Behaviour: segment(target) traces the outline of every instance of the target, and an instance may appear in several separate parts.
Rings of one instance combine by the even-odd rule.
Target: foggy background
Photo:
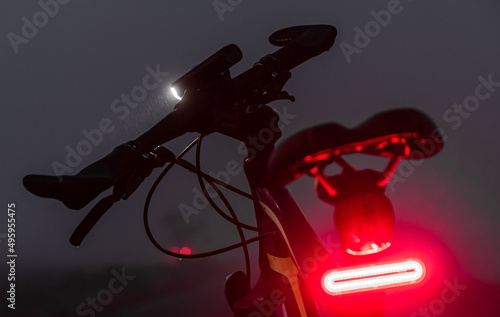
[[[67,174],[73,174],[109,153],[115,146],[139,136],[172,110],[176,102],[169,92],[168,85],[223,46],[233,42],[243,50],[243,60],[230,70],[233,77],[252,66],[259,58],[276,50],[266,39],[277,29],[300,24],[331,24],[339,30],[333,49],[294,69],[285,89],[298,99],[295,103],[281,101],[270,104],[279,111],[295,115],[283,129],[284,139],[305,128],[327,122],[338,122],[351,128],[379,111],[409,106],[427,113],[448,136],[442,152],[410,171],[399,171],[408,176],[386,192],[396,211],[396,233],[412,226],[436,238],[453,259],[453,269],[443,268],[442,277],[450,281],[457,277],[470,288],[446,306],[439,316],[469,315],[480,307],[491,313],[500,292],[500,250],[498,183],[498,131],[500,87],[493,86],[474,111],[468,111],[459,121],[453,107],[476,93],[480,77],[500,83],[499,3],[495,1],[420,1],[402,0],[390,22],[361,50],[347,58],[340,47],[341,43],[354,45],[356,27],[363,29],[374,18],[370,11],[386,10],[390,1],[232,1],[231,10],[218,14],[213,1],[70,1],[45,21],[38,15],[43,27],[16,47],[11,44],[12,33],[23,36],[24,16],[29,21],[43,9],[38,2],[5,0],[0,5],[0,91],[2,99],[1,133],[3,146],[1,191],[4,210],[1,217],[0,248],[4,263],[7,252],[7,203],[16,203],[16,309],[14,314],[3,298],[0,307],[11,316],[78,316],[77,306],[106,287],[116,269],[135,277],[97,316],[230,316],[223,294],[224,277],[244,267],[242,250],[200,260],[171,260],[149,243],[142,224],[142,207],[157,170],[130,199],[116,204],[98,223],[78,250],[69,244],[69,236],[97,200],[80,211],[69,210],[59,201],[35,197],[22,187],[22,176],[29,174],[54,175],[53,162],[65,164],[68,147],[74,149],[86,138],[82,131],[96,129],[104,118],[110,120],[114,128]],[[189,246],[196,254],[237,242],[237,231],[206,206],[186,224],[178,206],[192,205],[198,181],[194,175],[175,166],[158,189],[151,206],[151,224],[157,239],[167,248]],[[338,242],[332,221],[332,208],[318,201],[310,179],[301,179],[289,187],[318,233]],[[228,161],[243,159],[236,142],[215,134],[204,141],[202,166],[209,172],[225,171]],[[134,108],[118,111],[112,107],[113,101],[141,86],[149,67],[169,74]],[[439,294],[439,290],[395,313],[388,305],[387,316],[409,316],[419,307],[428,307]],[[229,194],[242,221],[253,223],[251,203]],[[189,134],[166,145],[176,154],[197,135]],[[2,298],[6,297],[8,266],[2,263],[1,272]],[[230,178],[230,184],[247,189],[243,174]],[[253,258],[252,281],[258,278],[257,261]],[[256,258],[256,247],[250,248]]]

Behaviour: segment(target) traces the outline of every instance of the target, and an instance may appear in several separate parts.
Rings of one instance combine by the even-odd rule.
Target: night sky
[[[252,66],[259,58],[278,49],[267,42],[268,35],[284,27],[306,24],[331,24],[339,31],[333,49],[294,69],[285,89],[298,100],[294,103],[281,101],[270,104],[279,112],[290,114],[283,128],[283,140],[307,127],[334,121],[351,128],[380,111],[410,106],[427,113],[444,132],[446,143],[441,153],[423,162],[405,164],[398,172],[405,179],[386,190],[396,210],[395,250],[404,250],[406,242],[436,256],[435,284],[405,306],[391,304],[406,296],[402,293],[387,293],[385,316],[423,316],[419,309],[428,307],[438,316],[493,316],[500,293],[500,206],[498,196],[500,174],[497,164],[500,154],[497,129],[500,116],[500,4],[494,0],[426,1],[421,0],[347,1],[105,1],[24,1],[4,0],[0,6],[0,89],[2,100],[2,179],[0,186],[4,211],[0,219],[1,262],[7,262],[7,203],[16,203],[16,310],[7,309],[8,300],[2,299],[1,310],[13,316],[90,316],[78,312],[78,306],[107,286],[114,273],[124,271],[133,278],[96,316],[231,316],[223,295],[224,276],[244,268],[243,251],[237,250],[208,259],[179,261],[162,254],[148,241],[142,222],[142,206],[158,170],[130,198],[117,204],[103,217],[78,250],[69,243],[69,236],[93,204],[79,211],[70,210],[57,200],[38,198],[25,190],[21,179],[28,174],[56,174],[55,165],[71,175],[109,153],[116,146],[139,136],[172,110],[176,102],[168,88],[171,83],[223,46],[233,43],[241,48],[244,59],[230,70],[233,77]],[[189,246],[196,253],[238,242],[237,230],[204,205],[186,222],[180,206],[192,206],[199,189],[195,175],[176,166],[158,189],[151,206],[152,230],[166,248]],[[319,201],[313,189],[313,180],[303,177],[288,187],[318,233],[338,247],[338,239],[333,225],[332,207]],[[216,174],[226,169],[227,163],[244,159],[237,142],[215,134],[204,140],[202,167]],[[102,129],[102,138],[78,160],[67,163],[67,157],[94,129]],[[432,306],[451,280],[468,287],[444,307]],[[252,203],[234,195],[229,196],[242,221],[254,223]],[[143,79],[152,72],[146,96],[132,106],[116,102],[145,86]],[[176,154],[197,136],[193,132],[165,145]],[[6,297],[8,264],[0,266],[2,298]],[[362,166],[380,165],[380,160],[354,156],[351,161]],[[230,183],[248,190],[243,173],[230,178]],[[252,246],[252,281],[258,278],[256,247]],[[392,14],[379,23],[381,9]],[[226,12],[215,7],[224,3]]]

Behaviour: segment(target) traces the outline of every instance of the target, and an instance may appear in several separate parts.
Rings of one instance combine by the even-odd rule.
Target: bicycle
[[[209,256],[242,247],[245,255],[246,273],[239,271],[230,275],[225,282],[225,294],[234,316],[319,316],[329,309],[332,296],[354,291],[348,287],[338,290],[331,274],[337,272],[334,257],[315,232],[285,186],[303,175],[315,177],[318,197],[336,207],[335,218],[344,250],[352,255],[375,254],[390,246],[393,232],[394,216],[391,203],[384,194],[385,188],[400,161],[418,155],[422,158],[430,157],[441,150],[443,143],[432,120],[419,111],[411,109],[397,109],[378,114],[351,130],[333,122],[298,132],[275,149],[275,143],[282,135],[278,125],[279,115],[266,104],[283,98],[294,102],[295,98],[282,89],[291,76],[290,70],[308,60],[329,50],[334,43],[338,31],[330,25],[306,25],[286,28],[272,34],[268,41],[282,48],[258,61],[252,68],[231,79],[229,69],[241,60],[242,54],[237,45],[231,44],[221,49],[173,83],[172,88],[179,101],[172,112],[140,137],[117,147],[107,156],[85,168],[74,176],[26,175],[23,180],[25,188],[37,196],[58,199],[71,209],[81,209],[112,186],[112,193],[98,202],[75,230],[70,239],[71,244],[78,246],[103,214],[117,201],[128,198],[155,169],[168,164],[153,185],[147,196],[144,209],[144,221],[146,232],[151,241],[160,251],[178,258],[195,258]],[[175,163],[195,173],[203,192],[210,204],[222,217],[236,226],[241,242],[219,250],[198,254],[179,254],[166,249],[157,242],[151,232],[148,221],[149,202],[158,184]],[[252,192],[248,193],[201,172],[200,154],[203,137],[216,132],[243,142],[249,152],[244,162],[244,170]],[[253,200],[257,227],[240,222],[220,186]],[[341,157],[351,153],[360,153],[391,158],[384,171],[357,170]],[[200,136],[176,156],[161,145],[190,131],[198,132]],[[250,263],[247,244],[259,242],[259,261],[260,277],[255,285],[250,285]],[[216,204],[207,191],[207,183],[215,190],[229,212],[229,216]],[[342,167],[342,174],[327,176],[324,171],[331,163]],[[196,145],[196,164],[183,159],[184,155]],[[377,290],[400,284],[381,284],[364,286],[364,290]],[[259,144],[250,142],[265,130],[268,134],[266,142]],[[387,274],[405,275],[410,269],[403,270],[377,275],[383,280]],[[257,232],[257,236],[247,239],[242,229]],[[424,146],[433,147],[433,151],[421,151]],[[414,262],[413,272],[417,272],[419,263]],[[421,275],[408,282],[417,282]],[[389,270],[387,264],[379,270]]]

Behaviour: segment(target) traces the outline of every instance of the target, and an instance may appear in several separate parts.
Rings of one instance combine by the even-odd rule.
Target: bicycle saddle
[[[377,114],[355,127],[350,129],[336,123],[329,123],[304,130],[294,135],[281,144],[271,155],[268,162],[268,179],[271,184],[279,186],[285,186],[304,174],[313,171],[316,167],[334,162],[337,157],[343,154],[360,153],[386,157],[399,157],[403,159],[416,159],[427,158],[439,152],[443,145],[443,140],[437,131],[437,127],[429,117],[420,111],[412,109],[396,109]]]

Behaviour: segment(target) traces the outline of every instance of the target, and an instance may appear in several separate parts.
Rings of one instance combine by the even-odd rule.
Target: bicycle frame
[[[272,275],[276,289],[282,290],[285,298],[284,305],[289,316],[319,316],[316,305],[314,294],[320,289],[314,290],[312,285],[320,285],[319,267],[326,265],[332,267],[331,259],[328,251],[286,189],[278,188],[270,188],[259,185],[256,189],[256,198],[259,203],[257,216],[260,222],[259,229],[273,227],[277,230],[276,235],[280,237],[271,243],[267,240],[261,240],[259,250],[261,275],[268,276]]]
[[[288,317],[320,316],[317,308],[316,297],[320,295],[322,273],[334,267],[332,259],[328,251],[309,223],[304,215],[291,196],[287,189],[271,185],[266,178],[266,162],[274,146],[274,142],[267,144],[265,149],[256,149],[247,144],[249,153],[258,153],[253,160],[245,160],[244,166],[246,174],[254,200],[254,206],[259,234],[274,232],[273,236],[259,241],[259,260],[260,276],[258,281],[249,293],[235,303],[233,307],[236,316],[261,316],[264,310],[270,316],[275,316],[274,306],[284,305]],[[277,131],[275,140],[281,135],[281,131]],[[252,310],[259,311],[261,315],[251,313]],[[269,125],[264,122],[262,128]]]
[[[332,298],[332,293],[324,289],[323,279],[327,272],[338,269],[342,259],[333,257],[333,250],[327,247],[316,233],[281,181],[270,179],[275,174],[270,168],[268,161],[273,156],[274,143],[281,135],[281,131],[274,126],[275,138],[263,148],[259,149],[247,142],[248,153],[254,153],[245,159],[244,168],[252,192],[259,236],[272,233],[272,236],[259,241],[259,259],[260,277],[256,285],[241,298],[231,304],[236,316],[262,316],[258,314],[252,315],[252,309],[258,309],[260,314],[264,310],[268,316],[274,316],[274,307],[282,303],[286,310],[286,316],[296,317],[311,316],[320,316],[320,309],[336,310],[337,300]],[[375,291],[367,295],[347,295],[351,300],[362,299],[365,303],[370,302],[370,317],[383,312],[385,292]],[[390,175],[399,157],[396,153],[386,168],[387,174],[379,174],[384,176],[384,182]],[[260,121],[260,131],[268,127],[276,119],[276,113],[275,117],[267,116],[267,122]],[[402,112],[394,111],[389,116],[393,119],[403,119]],[[382,138],[376,138],[365,144],[385,144]],[[406,154],[409,150],[404,139],[400,150]],[[354,168],[339,158],[335,158],[335,163]],[[254,129],[246,134],[249,139],[259,133]],[[367,289],[373,290],[378,289],[379,285]],[[386,138],[396,139],[389,134]],[[394,271],[388,274],[401,274]],[[337,135],[330,135],[334,140]],[[353,257],[348,262],[354,261]]]

